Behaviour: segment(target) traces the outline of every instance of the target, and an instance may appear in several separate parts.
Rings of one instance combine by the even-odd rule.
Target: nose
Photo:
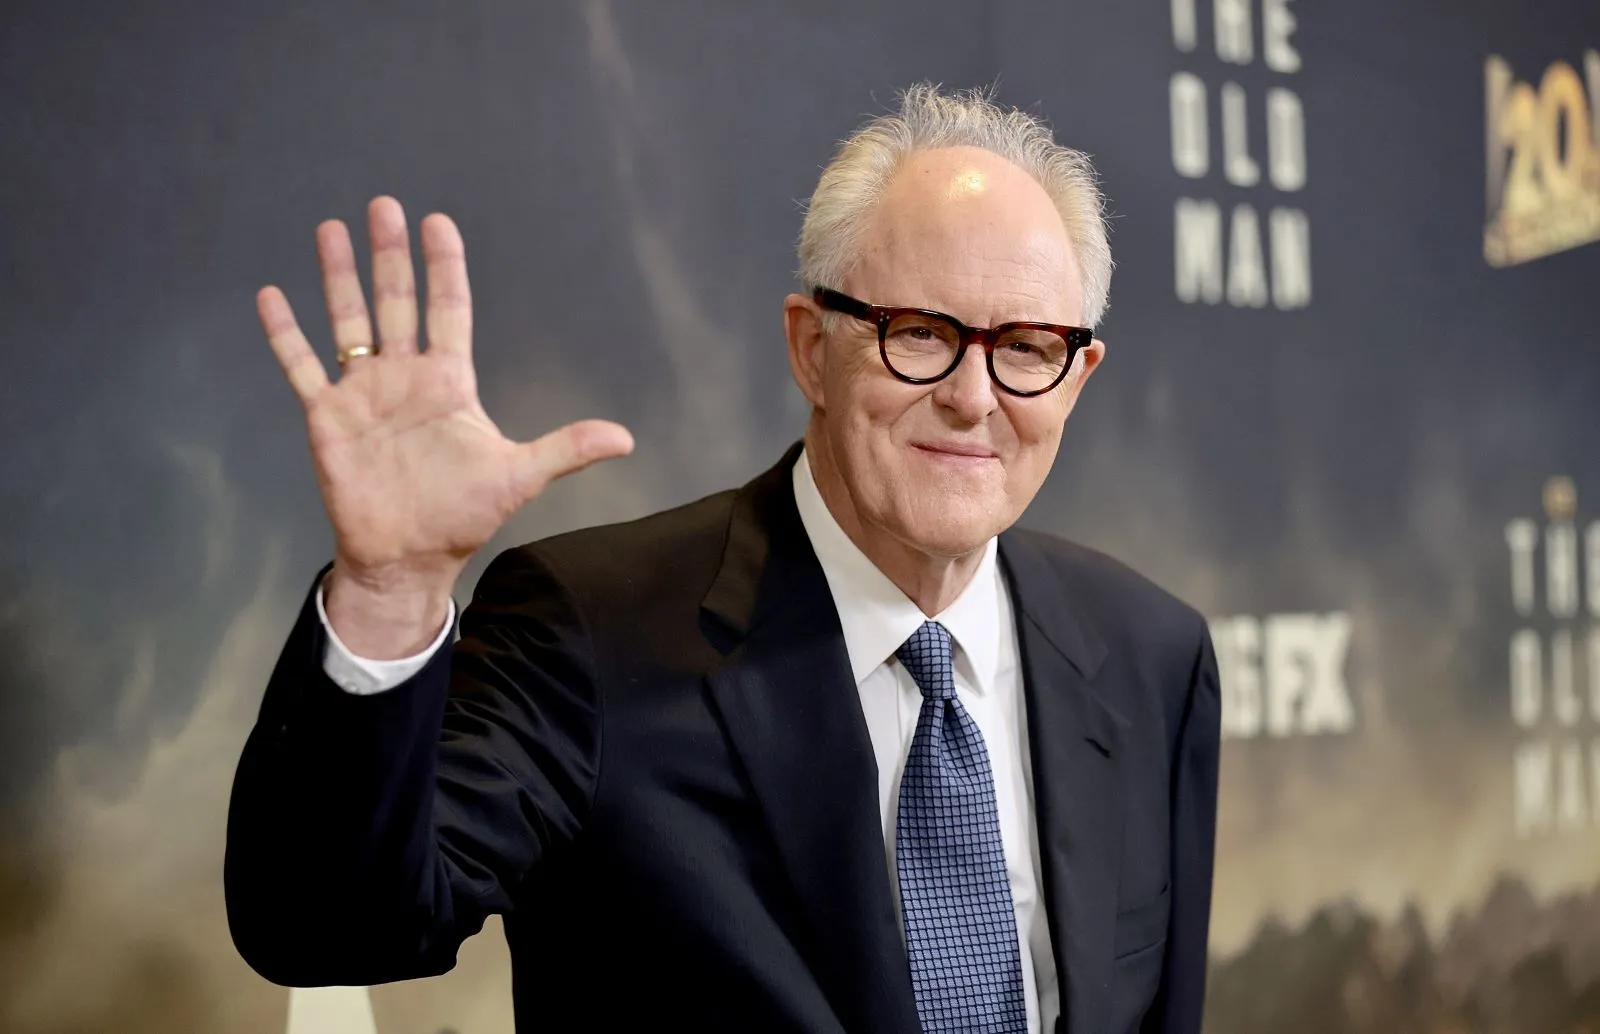
[[[933,396],[935,403],[953,412],[964,424],[977,424],[993,412],[998,403],[994,387],[987,368],[985,352],[981,346],[974,344],[967,349],[958,366],[949,376],[937,383]]]

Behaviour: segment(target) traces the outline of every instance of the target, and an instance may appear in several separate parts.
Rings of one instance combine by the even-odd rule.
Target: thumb
[[[533,441],[518,445],[513,456],[513,483],[522,503],[535,498],[554,480],[580,470],[598,461],[627,455],[633,451],[634,442],[630,432],[620,424],[602,420],[585,420],[570,424],[548,433]]]

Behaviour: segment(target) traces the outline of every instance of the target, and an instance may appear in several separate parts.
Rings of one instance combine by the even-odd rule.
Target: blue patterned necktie
[[[937,622],[925,622],[896,653],[924,696],[901,784],[896,829],[896,864],[915,1001],[924,1033],[1026,1034],[1027,1020],[1017,927],[1003,853],[993,776],[980,728],[955,697],[950,632]]]

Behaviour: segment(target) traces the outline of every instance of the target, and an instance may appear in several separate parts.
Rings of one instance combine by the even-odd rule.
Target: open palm
[[[324,502],[335,532],[336,564],[342,575],[372,584],[452,584],[467,560],[521,506],[539,494],[553,480],[600,460],[629,453],[633,440],[622,426],[597,419],[568,425],[527,444],[508,440],[488,417],[479,401],[471,351],[471,303],[462,237],[448,216],[432,214],[420,226],[427,285],[426,350],[418,349],[419,314],[404,212],[396,200],[384,197],[369,205],[375,320],[370,317],[347,227],[333,220],[318,227],[317,246],[327,303],[344,372],[335,384],[311,348],[281,290],[267,286],[257,296],[258,313],[273,350],[305,408],[312,454]]]

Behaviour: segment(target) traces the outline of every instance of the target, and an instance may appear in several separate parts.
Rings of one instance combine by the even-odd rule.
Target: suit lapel
[[[1094,679],[1106,651],[1087,616],[1073,606],[1048,558],[1023,532],[1002,535],[1000,554],[1012,592],[1023,672],[1043,884],[1059,979],[1063,1030],[1071,1034],[1092,1034],[1105,1029],[1110,1002],[1118,879],[1123,838],[1122,782],[1117,765],[1126,720],[1097,693]]]
[[[877,767],[831,595],[794,506],[790,475],[798,446],[737,496],[722,567],[702,606],[727,630],[733,647],[708,679],[713,698],[761,805],[770,832],[796,890],[811,937],[805,954],[845,1029],[914,1034],[919,1029],[904,949],[894,912],[877,797]]]

